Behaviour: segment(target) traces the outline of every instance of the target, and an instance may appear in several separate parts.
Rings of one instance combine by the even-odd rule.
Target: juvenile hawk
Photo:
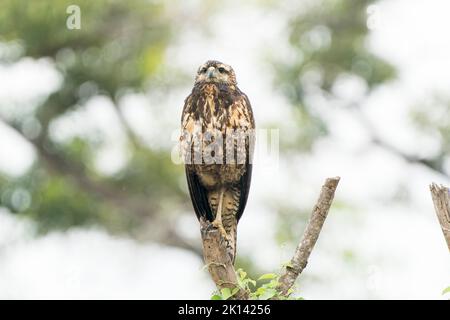
[[[220,230],[227,241],[227,250],[233,264],[236,253],[237,224],[243,213],[247,200],[250,186],[252,169],[252,155],[255,125],[250,103],[246,95],[238,88],[234,71],[230,66],[218,61],[208,61],[198,69],[195,80],[195,84],[190,95],[185,100],[181,122],[182,129],[181,144],[181,150],[185,163],[185,169],[190,195],[197,218],[203,218],[208,220]]]

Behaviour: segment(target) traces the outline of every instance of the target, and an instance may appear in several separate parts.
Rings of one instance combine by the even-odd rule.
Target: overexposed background
[[[341,179],[333,206],[314,251],[298,285],[299,294],[306,299],[445,299],[441,291],[450,284],[450,257],[432,206],[428,185],[432,181],[450,185],[449,178],[418,163],[408,161],[396,151],[412,156],[425,157],[440,152],[440,142],[435,134],[418,131],[411,121],[410,113],[418,108],[432,117],[439,118],[440,112],[429,100],[437,93],[446,92],[450,86],[450,43],[448,39],[450,2],[443,0],[392,0],[376,2],[367,11],[369,33],[367,47],[397,68],[397,77],[368,92],[367,85],[355,77],[344,77],[335,84],[332,99],[311,95],[310,102],[329,128],[329,134],[316,140],[309,152],[289,152],[280,154],[278,165],[255,164],[251,192],[246,211],[239,225],[238,253],[247,257],[261,270],[268,272],[276,270],[291,256],[295,243],[275,241],[277,218],[271,204],[287,203],[299,210],[311,210],[325,177],[339,175]],[[79,298],[206,299],[214,289],[199,257],[189,251],[109,232],[99,225],[38,233],[35,221],[12,213],[5,208],[0,211],[0,298]],[[177,40],[169,45],[165,54],[170,66],[193,76],[199,64],[211,58],[228,63],[235,69],[240,87],[250,98],[259,128],[277,127],[280,131],[280,144],[290,139],[291,131],[299,125],[293,119],[291,104],[279,90],[273,70],[263,57],[268,54],[289,61],[291,53],[285,33],[294,1],[268,9],[251,2],[230,1],[215,11],[208,35],[192,26],[181,30]],[[118,120],[110,110],[111,102],[102,96],[89,99],[82,110],[68,114],[51,124],[55,141],[64,141],[74,136],[100,131],[108,138],[95,159],[94,167],[104,175],[113,175],[127,163],[125,135],[116,129]],[[189,94],[193,79],[170,91],[162,100],[157,93],[131,94],[122,100],[128,123],[148,145],[171,152],[174,145],[171,137],[178,126],[184,98]],[[35,103],[58,89],[63,78],[51,59],[23,57],[13,64],[0,64],[0,97],[4,114],[24,113],[35,108]],[[8,177],[21,177],[38,160],[33,146],[5,124],[0,123],[0,171]],[[177,221],[177,227],[189,240],[200,242],[194,213],[184,210]],[[187,14],[202,7],[202,1],[179,1],[172,5]],[[21,206],[28,206],[27,191],[16,189],[11,197]],[[357,104],[367,122],[360,122],[361,113],[339,106],[347,103]],[[370,136],[374,134],[392,148],[374,144]],[[450,160],[443,167],[449,174]],[[300,8],[309,1],[304,1],[294,5]],[[300,238],[303,229],[294,230]]]

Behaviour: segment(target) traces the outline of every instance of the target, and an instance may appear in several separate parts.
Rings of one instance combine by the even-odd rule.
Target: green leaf
[[[245,279],[247,275],[247,273],[243,270],[241,268],[237,270],[238,275],[241,280]]]
[[[449,293],[450,293],[450,287],[447,287],[447,288],[443,290],[442,295]]]
[[[217,294],[214,294],[211,298],[211,300],[223,300],[221,296]]]
[[[258,278],[258,280],[273,279],[277,277],[277,275],[273,273],[266,273],[268,274],[264,274]]]
[[[231,288],[224,288],[220,290],[221,292],[221,293],[223,300],[227,300],[228,299],[233,295],[230,289]]]
[[[259,287],[255,292],[256,295],[259,296],[264,294],[266,290],[266,288],[264,287]]]
[[[266,289],[263,294],[259,296],[259,300],[268,300],[273,297],[277,294],[277,291],[274,289]]]
[[[206,263],[203,267],[202,265],[201,271],[205,271],[208,267],[208,266]]]
[[[276,279],[272,280],[267,284],[268,289],[269,288],[276,288],[279,284],[278,280]]]

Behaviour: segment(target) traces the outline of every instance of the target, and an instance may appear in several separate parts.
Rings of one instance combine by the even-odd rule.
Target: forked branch
[[[283,296],[288,296],[291,288],[297,278],[307,265],[307,262],[317,240],[332,203],[340,177],[335,177],[326,179],[325,183],[322,187],[320,195],[314,208],[308,225],[290,263],[286,268],[284,274],[280,277],[278,290]],[[229,288],[232,290],[238,290],[233,296],[234,299],[248,299],[250,293],[241,288],[235,289],[239,287],[235,270],[226,249],[226,243],[219,230],[206,220],[200,220],[204,259],[209,272],[218,289]]]

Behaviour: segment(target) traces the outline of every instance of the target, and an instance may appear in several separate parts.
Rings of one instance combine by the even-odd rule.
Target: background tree
[[[169,150],[151,147],[132,129],[124,116],[121,102],[127,94],[151,90],[163,92],[190,82],[190,78],[178,70],[173,70],[165,57],[165,49],[176,40],[177,31],[182,27],[198,21],[202,15],[214,14],[211,6],[205,6],[205,11],[180,22],[180,17],[187,18],[165,3],[134,0],[126,3],[119,1],[78,1],[82,15],[82,29],[69,31],[66,26],[68,1],[38,1],[4,1],[0,20],[1,37],[7,45],[19,47],[16,55],[4,57],[3,64],[13,64],[23,57],[50,60],[62,78],[57,90],[39,101],[30,110],[19,111],[23,106],[3,106],[2,120],[18,132],[33,145],[38,155],[38,160],[25,175],[15,178],[4,176],[1,180],[1,204],[17,214],[29,216],[37,220],[41,232],[91,224],[101,224],[113,232],[127,232],[142,238],[199,251],[199,246],[181,237],[173,227],[177,210],[182,207],[190,209],[188,198],[181,183],[182,168],[171,163]],[[391,77],[394,73],[390,66],[369,52],[363,44],[367,35],[366,20],[366,7],[373,1],[363,1],[353,4],[348,1],[324,1],[308,5],[307,9],[293,16],[289,23],[289,44],[294,53],[293,61],[273,60],[277,73],[277,86],[291,101],[298,124],[297,141],[285,146],[286,150],[308,150],[317,138],[327,132],[326,125],[308,101],[308,96],[317,92],[325,96],[331,95],[334,84],[341,76],[351,74],[364,80],[370,89]],[[59,119],[84,108],[89,101],[101,95],[112,105],[121,126],[113,129],[122,131],[126,137],[126,149],[129,154],[127,163],[120,171],[110,176],[97,171],[94,164],[98,149],[107,141],[101,133],[94,135],[76,136],[66,141],[58,141],[54,128]],[[280,211],[280,232],[286,239],[286,226],[292,222],[288,216],[292,209],[282,207]],[[345,19],[349,14],[355,19]],[[295,240],[297,231],[290,240]]]
[[[164,91],[169,74],[171,86],[177,86],[176,81],[184,76],[164,63],[164,53],[168,43],[174,40],[177,16],[175,12],[170,12],[162,2],[128,1],[78,1],[82,14],[82,29],[69,31],[66,27],[68,1],[3,1],[0,26],[2,39],[6,44],[18,46],[20,54],[2,61],[9,65],[26,56],[36,59],[48,58],[62,77],[61,83],[56,91],[35,104],[31,111],[24,111],[22,106],[3,106],[2,119],[32,144],[40,158],[24,176],[17,178],[1,177],[2,205],[8,207],[12,212],[33,217],[37,220],[42,232],[57,228],[66,228],[94,223],[104,225],[114,232],[138,232],[143,222],[147,226],[155,225],[160,232],[145,233],[154,235],[154,240],[183,247],[189,246],[170,229],[171,209],[162,214],[162,207],[169,204],[174,208],[186,204],[185,195],[178,182],[181,172],[180,168],[173,165],[167,152],[147,147],[129,126],[123,115],[120,102],[127,93],[144,91],[149,88]],[[113,130],[124,131],[129,158],[125,167],[113,176],[105,176],[95,170],[93,163],[96,151],[106,141],[100,132],[97,136],[78,136],[62,143],[52,136],[52,126],[58,119],[83,108],[89,100],[97,96],[102,96],[110,102],[121,125]],[[17,196],[16,190],[21,190],[23,196]]]
[[[368,44],[370,37],[368,22],[371,7],[376,1],[323,0],[319,1],[256,2],[220,4],[210,1],[192,3],[183,1],[107,0],[98,1],[2,0],[0,14],[0,62],[2,68],[11,68],[27,61],[43,63],[55,72],[57,79],[48,93],[26,103],[0,102],[0,121],[31,144],[37,159],[23,175],[0,173],[0,205],[16,215],[33,219],[42,235],[51,231],[95,225],[104,227],[113,234],[124,234],[137,239],[178,247],[200,254],[200,239],[187,236],[179,227],[186,213],[195,221],[188,195],[182,167],[171,163],[171,144],[156,143],[136,128],[127,115],[132,107],[129,101],[137,98],[169,132],[172,128],[159,117],[164,111],[161,102],[175,104],[181,114],[182,100],[170,101],[170,97],[179,90],[186,96],[192,84],[192,72],[198,65],[185,67],[190,61],[187,56],[183,68],[167,58],[179,50],[183,56],[186,46],[195,46],[202,53],[204,43],[213,40],[223,43],[222,34],[235,24],[248,27],[254,11],[267,15],[278,15],[283,31],[275,44],[250,53],[269,73],[252,70],[252,77],[273,77],[272,89],[288,102],[289,114],[282,121],[262,122],[257,118],[257,125],[281,128],[281,175],[288,175],[292,181],[301,180],[303,174],[295,165],[301,157],[314,157],[314,149],[328,136],[337,111],[345,110],[366,129],[370,139],[366,149],[381,148],[412,167],[419,167],[448,180],[449,174],[449,106],[447,97],[438,92],[413,106],[408,116],[418,133],[436,142],[437,147],[428,153],[423,150],[406,151],[375,130],[372,122],[367,116],[365,103],[379,88],[395,81],[398,72],[394,66],[375,54]],[[263,198],[260,204],[275,216],[277,245],[287,244],[293,249],[310,213],[310,204],[304,203],[304,195],[299,192],[301,200],[275,193]],[[75,121],[83,122],[98,109],[109,116],[105,122],[114,135],[98,130],[81,129],[74,134],[64,134],[67,125]],[[242,250],[238,255],[237,267],[243,267],[252,278],[266,271]],[[76,4],[81,7],[81,30],[66,29],[67,5]],[[122,159],[119,169],[106,172],[98,166],[99,158],[104,162],[117,162],[115,153],[104,155],[103,150],[111,145],[120,149],[117,157]],[[404,196],[413,181],[398,181],[398,189],[392,194],[393,204],[406,203],[411,199]],[[357,205],[339,196],[334,200],[334,212],[344,211],[353,214]],[[350,82],[360,91],[342,95],[342,89]],[[343,260],[355,260],[356,253],[347,250],[340,253]],[[245,22],[233,20],[242,10],[246,10]],[[173,129],[178,128],[180,114],[173,114]],[[165,131],[159,140],[170,140]],[[343,183],[352,181],[343,176]],[[263,25],[263,18],[256,23]]]

